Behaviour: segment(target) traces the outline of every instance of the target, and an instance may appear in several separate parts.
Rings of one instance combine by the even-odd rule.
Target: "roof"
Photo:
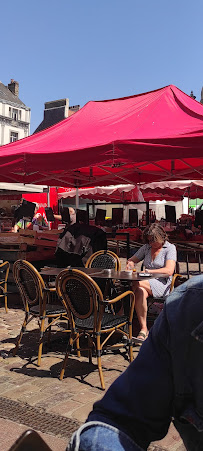
[[[7,86],[5,86],[1,81],[0,84],[0,102],[1,100],[5,102],[14,104],[17,106],[21,107],[25,107],[27,108],[25,104],[15,95],[11,92]]]
[[[37,133],[50,127],[65,119],[65,106],[64,104],[64,108],[50,108],[49,110],[45,109],[44,114],[44,118],[43,120],[36,129],[33,134]],[[68,117],[72,116],[76,111],[76,110],[69,108],[68,109]],[[49,102],[52,103],[54,102]]]

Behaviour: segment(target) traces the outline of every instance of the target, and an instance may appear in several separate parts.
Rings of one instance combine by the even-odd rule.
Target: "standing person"
[[[168,295],[170,291],[170,287],[175,267],[177,256],[176,247],[167,241],[167,235],[163,228],[158,223],[154,223],[146,227],[143,233],[143,240],[145,244],[127,261],[127,269],[133,269],[139,261],[143,261],[146,273],[156,274],[160,272],[166,276],[158,279],[145,280],[133,283],[133,290],[135,293],[135,308],[137,316],[141,329],[136,339],[136,342],[141,344],[148,337],[147,320],[147,299],[149,295],[156,297],[164,297]]]
[[[44,208],[39,208],[39,206],[40,205],[36,204],[34,215],[32,221],[32,226],[34,229],[34,226],[38,228],[38,230],[48,230],[48,223],[46,219],[45,220],[46,216]]]
[[[70,225],[74,224],[75,222],[76,224],[76,213],[74,209],[75,208],[69,207],[70,221]],[[58,215],[54,214],[54,218],[57,220],[61,221],[62,219],[62,215],[60,214]]]

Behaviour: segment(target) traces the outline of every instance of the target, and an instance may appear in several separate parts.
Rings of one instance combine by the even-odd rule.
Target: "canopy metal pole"
[[[47,194],[47,206],[50,207],[50,188],[48,185]],[[48,227],[50,231],[51,229],[51,223],[52,222],[48,221]]]
[[[76,188],[76,201],[75,205],[76,207],[76,211],[79,207],[79,191],[77,186]]]
[[[50,187],[48,187],[47,194],[47,206],[50,207]]]
[[[188,215],[189,213],[189,209],[190,195],[190,187],[188,187]]]

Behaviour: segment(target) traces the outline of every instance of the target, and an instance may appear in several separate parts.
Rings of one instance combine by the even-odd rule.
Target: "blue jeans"
[[[132,439],[123,432],[113,426],[101,422],[95,421],[86,423],[78,429],[72,437],[71,441],[67,450],[72,451],[143,451]]]

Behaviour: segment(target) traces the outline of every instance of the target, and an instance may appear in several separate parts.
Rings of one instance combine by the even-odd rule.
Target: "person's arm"
[[[131,257],[127,260],[126,269],[134,269],[137,263],[143,260],[145,256],[145,252],[146,246],[144,245]]]
[[[62,220],[62,216],[60,215],[58,215],[54,214],[54,218],[60,221]]]
[[[135,268],[136,264],[140,261],[139,259],[133,256],[131,258],[127,260],[126,269],[130,270]]]
[[[161,273],[167,275],[165,276],[169,276],[173,275],[175,268],[175,264],[177,263],[173,260],[167,260],[166,263],[165,267],[157,269],[145,269],[146,274],[148,271],[151,274]]]
[[[12,229],[12,231],[16,233],[17,231],[18,233],[19,227],[16,223]]]

